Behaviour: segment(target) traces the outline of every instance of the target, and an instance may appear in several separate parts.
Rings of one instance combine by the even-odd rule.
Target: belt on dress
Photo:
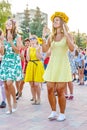
[[[29,60],[29,61],[35,63],[33,64],[39,65],[34,61],[40,61],[38,60]]]

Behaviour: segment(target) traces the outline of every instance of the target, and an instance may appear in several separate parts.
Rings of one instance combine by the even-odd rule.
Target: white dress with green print
[[[22,71],[21,60],[19,54],[15,53],[12,48],[10,44],[11,43],[9,43],[5,40],[4,39],[5,53],[2,60],[0,70],[0,80],[5,81],[10,80],[14,81],[18,81],[23,79],[23,75]],[[14,45],[16,46],[17,38],[16,36],[15,40],[13,40]]]

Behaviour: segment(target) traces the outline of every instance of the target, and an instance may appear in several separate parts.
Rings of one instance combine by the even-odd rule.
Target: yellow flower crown
[[[63,12],[55,12],[51,17],[51,21],[53,21],[55,17],[60,17],[63,21],[67,23],[69,19],[69,17]]]
[[[37,40],[39,44],[42,44],[43,40],[42,42],[42,38],[38,37]]]

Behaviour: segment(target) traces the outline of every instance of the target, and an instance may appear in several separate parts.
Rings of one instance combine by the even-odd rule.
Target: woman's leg
[[[57,90],[58,96],[58,100],[60,111],[60,113],[65,113],[66,101],[65,94],[65,90],[67,83],[63,82],[65,83],[57,83]]]
[[[70,82],[68,82],[69,92],[70,90],[70,95],[69,99],[73,99],[73,85],[72,81]]]
[[[65,116],[64,112],[65,114],[66,103],[65,92],[65,88],[67,84],[68,83],[57,83],[57,88],[58,96],[58,100],[60,111],[59,117],[56,119],[59,121],[64,121],[65,120]]]
[[[6,80],[4,83],[5,87],[5,91],[7,100],[8,105],[8,109],[11,114],[12,111],[11,98],[10,87],[9,85],[8,87]]]
[[[54,88],[56,84],[51,82],[47,82],[48,97],[49,103],[51,107],[52,111],[56,111],[56,98],[54,94]]]
[[[16,96],[16,100],[17,100],[22,96],[22,92],[24,85],[24,80],[21,80],[20,83],[18,92],[18,96],[16,93],[17,98]]]
[[[56,84],[51,82],[47,82],[47,86],[48,96],[49,103],[51,107],[52,112],[51,113],[48,117],[48,119],[53,120],[54,118],[55,120],[57,116],[56,109],[56,98],[54,93],[54,89],[56,85]]]
[[[81,68],[81,82],[83,86],[84,84],[84,68]]]
[[[15,83],[16,87],[16,92],[17,90],[16,96],[18,96],[20,84],[20,81],[16,81]]]
[[[19,93],[19,97],[22,93],[22,92],[24,85],[24,80],[21,80],[20,82]]]
[[[65,91],[65,98],[68,99],[68,86],[66,84]]]
[[[2,81],[0,81],[1,91],[2,97],[2,101],[6,102],[6,98],[5,91],[4,82]]]
[[[36,101],[36,90],[34,84],[34,82],[29,82],[31,88],[31,92],[34,104]]]
[[[7,81],[7,86],[9,87],[9,91],[13,99],[13,108],[15,109],[17,107],[16,96],[15,89],[13,83],[13,81]]]
[[[2,101],[0,105],[0,108],[5,108],[6,106],[6,96],[5,91],[4,82],[2,81],[0,81],[0,85],[2,98]]]
[[[79,70],[79,75],[80,85],[84,85],[84,70],[85,69],[81,68]]]
[[[41,96],[41,92],[40,83],[36,83],[35,81],[34,86],[35,86],[37,99],[36,104],[40,104],[41,98],[40,100]]]

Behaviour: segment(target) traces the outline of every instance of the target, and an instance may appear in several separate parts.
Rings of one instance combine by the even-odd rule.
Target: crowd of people
[[[24,85],[27,81],[30,85],[32,97],[30,100],[32,101],[32,105],[40,105],[41,101],[41,88],[43,83],[45,82],[47,87],[48,96],[48,100],[51,107],[51,113],[48,117],[49,120],[57,119],[57,121],[63,121],[67,118],[65,117],[66,103],[66,99],[72,100],[74,98],[73,87],[73,82],[77,80],[79,84],[79,85],[83,85],[86,83],[87,79],[87,62],[86,49],[79,48],[75,45],[75,41],[73,37],[70,33],[68,28],[67,23],[69,19],[67,15],[65,13],[61,12],[56,12],[51,16],[52,26],[52,33],[48,34],[46,29],[43,30],[42,40],[42,44],[38,44],[38,37],[34,34],[32,34],[24,40],[18,33],[16,26],[16,22],[13,18],[6,21],[5,28],[5,32],[4,34],[2,30],[0,30],[0,85],[2,97],[2,101],[0,107],[0,108],[4,108],[8,106],[8,111],[6,111],[6,114],[10,114],[17,111],[17,99],[18,101],[20,97],[21,98]],[[57,109],[56,95],[58,100],[59,110],[59,117],[56,110]],[[68,95],[68,89],[70,93]]]

